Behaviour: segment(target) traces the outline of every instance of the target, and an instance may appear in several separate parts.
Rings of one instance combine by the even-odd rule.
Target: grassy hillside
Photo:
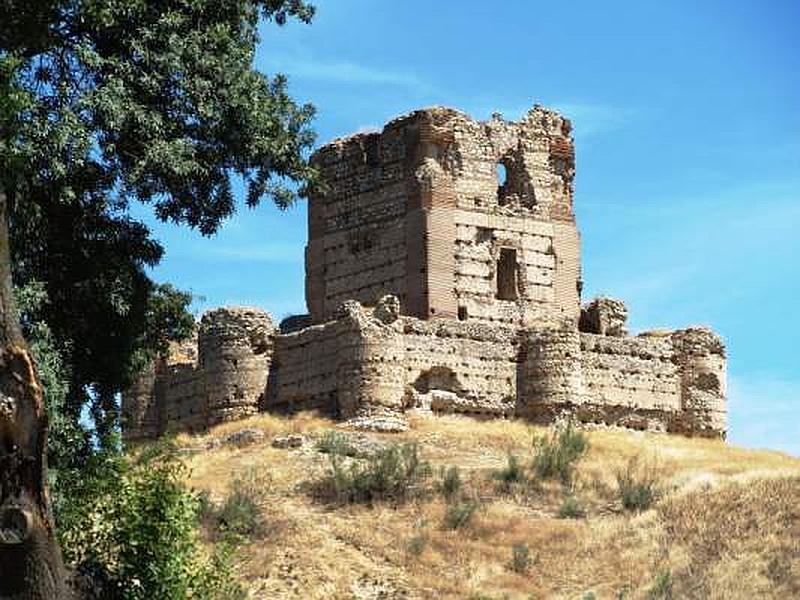
[[[344,431],[334,423],[305,414],[291,419],[263,415],[238,423],[224,425],[201,437],[181,436],[178,442],[187,448],[193,486],[207,491],[217,507],[231,496],[231,481],[239,479],[239,494],[256,501],[261,526],[243,536],[234,554],[237,571],[255,598],[800,598],[800,460],[777,452],[745,450],[719,442],[651,434],[610,431],[587,431],[589,450],[577,463],[572,484],[534,477],[528,468],[525,482],[498,481],[512,454],[527,468],[537,453],[530,440],[549,432],[517,421],[479,421],[455,417],[417,417],[404,434],[368,434],[369,438],[389,444],[415,442],[434,474],[409,492],[410,500],[349,503],[323,493],[331,488],[320,484],[331,472],[330,455],[318,451],[318,441],[330,430]],[[625,510],[618,487],[618,474],[627,473],[634,484],[650,480],[659,494],[650,509]],[[456,500],[447,501],[442,493],[442,466],[458,465],[462,483]],[[264,431],[264,439],[240,448],[212,443],[244,428]],[[299,449],[272,448],[273,436],[300,433],[308,439]],[[350,464],[365,464],[364,458],[343,458],[346,473]],[[633,503],[647,504],[634,494]]]

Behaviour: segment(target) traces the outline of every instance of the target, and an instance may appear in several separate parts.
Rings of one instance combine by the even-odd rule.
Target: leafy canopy
[[[305,155],[314,140],[309,125],[314,108],[297,104],[288,96],[284,76],[268,77],[252,68],[260,16],[283,24],[290,16],[309,21],[314,9],[299,0],[178,0],[162,1],[128,0],[95,0],[48,2],[5,0],[0,20],[0,59],[14,67],[15,85],[32,99],[18,116],[15,142],[3,150],[22,159],[23,169],[1,183],[12,202],[44,194],[63,202],[99,193],[113,197],[116,208],[125,208],[132,198],[154,204],[158,217],[198,228],[204,234],[212,234],[235,208],[231,180],[235,175],[245,180],[248,204],[254,205],[267,196],[285,207],[296,197],[291,182],[305,195],[316,181]]]
[[[18,285],[43,282],[47,300],[38,306],[35,319],[48,325],[69,367],[69,398],[65,405],[75,420],[90,399],[94,417],[106,430],[114,427],[116,394],[127,386],[141,364],[165,347],[166,341],[187,336],[191,327],[190,296],[173,288],[154,284],[146,271],[160,262],[164,251],[144,224],[130,216],[131,201],[150,203],[159,218],[195,228],[211,236],[235,209],[232,181],[244,181],[249,206],[269,197],[283,208],[318,185],[316,175],[306,159],[313,141],[311,106],[296,104],[288,94],[284,76],[268,77],[252,68],[261,19],[283,25],[292,17],[308,23],[315,10],[301,0],[0,0],[0,189],[9,199],[14,273]]]

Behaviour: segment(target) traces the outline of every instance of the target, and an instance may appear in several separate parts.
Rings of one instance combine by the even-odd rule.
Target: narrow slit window
[[[507,248],[501,248],[499,258],[497,262],[497,298],[503,300],[516,300],[518,295],[517,274],[517,254],[515,249]]]

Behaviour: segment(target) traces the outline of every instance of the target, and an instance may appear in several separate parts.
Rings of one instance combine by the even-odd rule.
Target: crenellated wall
[[[306,293],[309,314],[289,317],[277,328],[267,313],[256,308],[220,308],[204,314],[196,336],[147,367],[124,397],[124,433],[128,439],[150,438],[172,429],[196,431],[263,410],[279,412],[314,410],[362,423],[414,409],[497,417],[515,416],[544,424],[567,417],[580,422],[693,435],[726,436],[725,349],[719,337],[704,327],[629,336],[626,326],[627,309],[620,300],[599,297],[581,307],[580,239],[573,209],[575,153],[570,122],[554,112],[535,105],[519,122],[507,122],[498,115],[480,122],[458,111],[439,107],[417,111],[388,122],[381,132],[359,134],[323,145],[312,158],[327,187],[309,198]]]

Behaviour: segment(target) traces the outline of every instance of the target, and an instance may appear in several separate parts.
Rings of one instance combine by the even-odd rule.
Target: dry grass
[[[459,465],[465,486],[484,500],[468,527],[451,531],[442,527],[447,503],[439,496],[394,507],[386,505],[333,507],[319,503],[307,493],[307,484],[328,469],[327,457],[309,446],[297,451],[270,448],[270,436],[296,432],[316,436],[336,424],[307,414],[290,419],[262,414],[243,422],[221,426],[203,437],[220,437],[239,429],[258,428],[269,434],[265,443],[240,449],[221,448],[189,456],[193,485],[221,498],[230,479],[247,467],[264,464],[271,475],[263,506],[269,534],[238,549],[237,565],[254,598],[467,598],[480,592],[494,598],[577,598],[590,589],[599,598],[646,598],[658,574],[671,570],[675,598],[708,598],[800,597],[800,460],[775,452],[745,450],[718,442],[648,434],[607,431],[589,431],[590,451],[577,467],[577,481],[572,491],[586,511],[585,519],[558,519],[558,511],[566,493],[557,482],[545,482],[523,494],[503,494],[490,474],[503,466],[510,451],[529,461],[531,436],[547,432],[516,421],[477,421],[461,418],[416,418],[407,434],[378,436],[393,441],[417,440],[424,456],[436,466]],[[617,496],[615,474],[634,455],[655,462],[667,494],[651,509],[638,514],[623,513]],[[525,572],[516,573],[509,563],[515,543],[530,547],[531,564]],[[182,435],[178,443],[197,446],[198,439]]]

